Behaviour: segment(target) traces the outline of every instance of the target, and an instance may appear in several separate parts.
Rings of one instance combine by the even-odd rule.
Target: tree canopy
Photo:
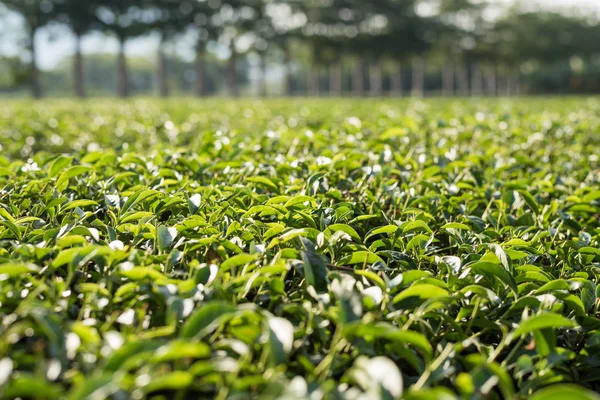
[[[358,57],[369,63],[405,63],[416,57],[425,58],[437,66],[457,68],[464,78],[476,79],[476,67],[515,71],[521,75],[533,67],[570,64],[575,57],[591,68],[597,63],[597,44],[600,37],[600,25],[591,16],[547,10],[533,10],[515,6],[490,12],[493,2],[482,0],[372,0],[367,2],[354,0],[129,0],[0,0],[9,9],[21,15],[30,38],[28,48],[35,55],[35,35],[39,29],[50,24],[62,24],[68,26],[75,36],[81,37],[92,31],[101,31],[118,39],[123,45],[131,38],[158,32],[162,43],[170,42],[179,45],[183,38],[195,38],[195,51],[202,55],[208,48],[221,54],[229,52],[231,61],[225,70],[231,78],[225,81],[232,85],[237,55],[257,54],[264,60],[267,53],[286,54],[282,62],[289,63],[291,45],[306,49],[295,54],[306,62],[318,65],[336,64],[349,57]],[[35,56],[32,56],[31,80],[36,81]],[[197,71],[199,77],[202,67],[198,62]]]

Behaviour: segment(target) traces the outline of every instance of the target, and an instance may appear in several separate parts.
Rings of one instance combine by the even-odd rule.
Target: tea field
[[[249,398],[314,399],[599,399],[600,373],[600,99],[556,99],[486,100],[180,100],[1,102],[0,112],[0,398],[47,399],[245,399]]]

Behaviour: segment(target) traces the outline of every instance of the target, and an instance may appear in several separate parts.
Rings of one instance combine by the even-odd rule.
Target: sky
[[[42,30],[36,40],[38,51],[38,63],[42,69],[52,69],[64,59],[73,53],[74,42],[66,29],[62,30],[54,28],[54,32],[47,29]],[[11,32],[17,31],[21,21],[17,15],[10,15],[0,21],[0,55],[14,55],[19,53],[19,45],[16,38]],[[600,11],[600,0],[494,0],[501,4],[510,4],[516,2],[520,4],[526,4],[537,3],[550,8],[568,8],[582,11],[589,9]],[[83,53],[97,52],[116,53],[118,45],[115,39],[99,33],[95,33],[86,37],[83,43]],[[156,49],[158,41],[155,35],[130,41],[127,47],[127,53],[131,56],[148,56]],[[182,58],[188,58],[192,56],[184,51],[177,51]],[[179,46],[180,50],[190,46]]]

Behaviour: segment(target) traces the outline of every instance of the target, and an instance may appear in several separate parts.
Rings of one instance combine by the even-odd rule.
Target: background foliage
[[[482,0],[374,0],[369,2],[349,0],[213,0],[209,1],[141,0],[1,0],[0,5],[0,39],[13,42],[11,56],[0,57],[0,89],[17,95],[27,82],[36,98],[42,96],[45,90],[53,94],[63,94],[70,90],[79,98],[87,95],[109,90],[122,97],[154,91],[164,97],[173,92],[203,96],[216,93],[265,95],[269,94],[352,95],[356,96],[411,93],[416,96],[431,93],[489,96],[555,92],[596,93],[598,88],[600,26],[596,9],[556,10],[536,6],[529,2],[503,2]],[[52,74],[68,72],[69,79],[59,87],[42,83],[46,71],[39,71],[35,62],[40,56],[40,34],[42,30],[58,41],[70,38],[75,42],[69,69],[60,64]],[[91,35],[111,37],[119,44],[112,71],[98,70],[95,64],[96,54],[87,61],[81,46]],[[152,37],[157,51],[150,45],[143,61],[155,71],[150,80],[137,65],[132,69],[127,63],[127,47],[135,39]],[[177,84],[183,69],[188,85]],[[97,84],[105,81],[112,84],[98,89]],[[93,53],[101,53],[104,49],[93,49]]]

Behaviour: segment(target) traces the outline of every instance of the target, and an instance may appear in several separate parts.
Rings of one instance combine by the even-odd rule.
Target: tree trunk
[[[169,96],[168,75],[167,70],[167,61],[163,46],[163,41],[162,38],[158,48],[157,61],[157,75],[158,89],[160,97],[165,98]]]
[[[308,92],[309,96],[313,96],[315,97],[320,95],[320,70],[319,65],[315,65],[314,63],[310,65],[308,73]]]
[[[489,96],[496,96],[497,94],[497,79],[496,68],[495,66],[491,66],[487,68],[485,76],[486,86],[486,91]]]
[[[519,94],[519,77],[518,68],[516,71],[514,68],[510,68],[508,74],[508,91],[509,91],[508,95],[511,96],[518,96]]]
[[[285,43],[283,50],[283,66],[285,70],[284,74],[283,89],[283,94],[288,97],[293,96],[294,84],[294,78],[292,75],[292,52],[290,48],[290,43]]]
[[[290,45],[286,43],[284,47],[284,67],[285,71],[284,76],[284,95],[288,97],[293,96],[293,81],[291,61],[291,54]]]
[[[460,96],[469,96],[469,79],[467,67],[464,63],[461,63],[458,68],[457,73],[457,88]]]
[[[455,78],[455,70],[453,65],[446,64],[443,68],[442,73],[442,96],[451,96],[454,94]]]
[[[471,87],[471,95],[476,97],[483,96],[483,81],[482,83],[483,77],[481,67],[478,63],[472,64],[472,73],[471,80],[472,78]]]
[[[395,67],[390,76],[391,90],[391,94],[394,96],[402,96],[402,67],[400,63],[396,63]]]
[[[369,67],[370,87],[370,92],[371,96],[377,97],[381,97],[383,88],[382,80],[383,78],[381,64],[379,60],[375,60]]]
[[[196,57],[195,64],[195,93],[197,97],[203,97],[206,95],[205,76],[205,46],[203,42],[200,42],[197,47]]]
[[[508,75],[508,73],[503,73],[502,75],[497,78],[498,86],[498,94],[501,96],[506,96],[506,97],[510,96],[510,83]]]
[[[117,72],[117,89],[119,97],[123,98],[127,98],[129,95],[129,83],[128,70],[126,56],[125,52],[126,38],[119,38],[119,50],[117,64],[118,71]]]
[[[425,79],[425,61],[423,57],[418,56],[412,58],[412,86],[411,95],[414,97],[423,97],[424,93]]]
[[[266,54],[261,52],[259,62],[260,75],[259,82],[258,93],[260,97],[267,97],[267,73]]]
[[[228,61],[226,77],[228,92],[229,96],[234,97],[239,97],[239,91],[237,83],[237,55],[235,47],[235,40],[232,40],[230,47],[231,55]]]
[[[343,74],[341,61],[337,60],[330,67],[330,96],[340,97],[342,94]]]
[[[85,98],[86,96],[84,78],[83,57],[81,49],[81,34],[77,33],[75,35],[75,50],[73,62],[73,87],[75,96],[81,98]]]
[[[362,58],[357,57],[352,75],[352,87],[353,95],[359,97],[365,96],[364,95],[365,90],[364,85],[364,64]]]
[[[30,78],[31,92],[33,97],[37,99],[42,98],[42,90],[40,80],[40,75],[39,70],[37,64],[37,51],[35,41],[35,37],[37,32],[37,28],[30,28],[30,39],[31,63]]]

